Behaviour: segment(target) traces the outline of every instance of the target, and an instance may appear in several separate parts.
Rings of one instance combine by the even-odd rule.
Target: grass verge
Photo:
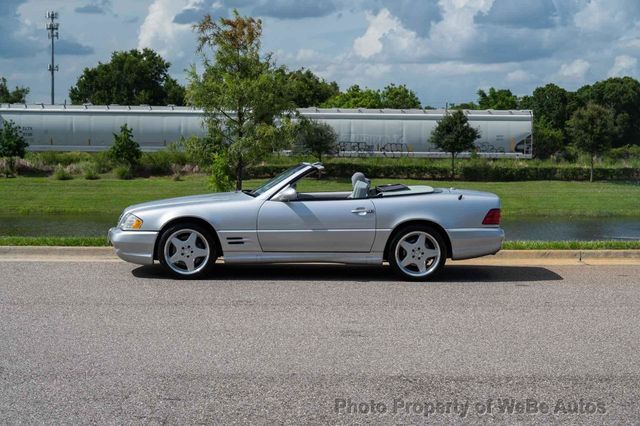
[[[208,185],[208,175],[190,175],[178,182],[169,177],[143,178],[130,180],[102,179],[93,181],[81,179],[60,181],[48,178],[20,177],[13,179],[0,179],[0,216],[20,215],[32,213],[57,214],[73,213],[82,214],[111,214],[116,218],[125,206],[151,200],[210,192]],[[374,179],[374,184],[401,182],[409,184],[424,184],[439,187],[454,187],[494,192],[502,198],[503,217],[518,218],[535,216],[546,217],[583,217],[640,216],[640,184],[613,182],[571,182],[555,181],[499,182],[425,181],[402,179]],[[302,181],[300,191],[349,191],[352,185],[348,179],[324,179]],[[244,188],[256,188],[265,180],[248,180],[244,182]]]
[[[8,236],[0,236],[0,246],[54,246],[77,247],[95,247],[108,246],[108,240],[104,237],[30,237]]]
[[[640,249],[640,241],[504,241],[503,250],[613,250],[621,250]],[[0,246],[56,246],[79,247],[101,247],[109,245],[105,237],[34,237],[0,236]]]
[[[640,249],[640,241],[505,241],[502,246],[503,250],[625,250]]]

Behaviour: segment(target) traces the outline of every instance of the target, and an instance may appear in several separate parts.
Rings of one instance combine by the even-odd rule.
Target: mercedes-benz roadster
[[[466,259],[497,253],[505,236],[500,226],[500,200],[496,195],[484,192],[398,184],[371,187],[370,181],[360,172],[352,177],[353,190],[349,192],[304,192],[305,182],[323,170],[322,164],[303,163],[284,172],[253,191],[219,193],[175,198],[133,205],[124,210],[117,226],[109,230],[109,239],[120,259],[139,264],[153,264],[156,259],[171,273],[178,277],[194,277],[202,275],[214,265],[220,256],[227,264],[256,263],[326,262],[348,264],[381,264],[386,260],[394,270],[407,280],[426,280],[441,272],[447,259]]]

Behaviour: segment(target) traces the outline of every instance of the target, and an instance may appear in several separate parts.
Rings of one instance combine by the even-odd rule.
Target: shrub
[[[122,166],[118,166],[113,169],[115,175],[118,179],[127,180],[131,179],[133,178],[133,174],[130,166],[120,165]]]
[[[60,164],[55,167],[53,174],[53,178],[57,180],[69,180],[73,179],[73,178],[72,174],[62,165]]]
[[[8,178],[16,176],[18,172],[17,167],[17,162],[15,157],[6,157],[0,159],[0,174],[1,174]]]
[[[117,164],[126,165],[132,168],[138,165],[142,153],[139,144],[133,139],[132,128],[131,130],[126,123],[121,128],[119,133],[114,135],[114,142],[109,151],[110,158]]]
[[[181,166],[177,164],[173,164],[171,167],[172,173],[172,180],[175,181],[181,181],[182,179],[183,173],[182,166]]]
[[[111,159],[109,155],[109,152],[105,151],[106,152],[101,152],[93,154],[91,160],[96,166],[98,173],[106,173],[112,170],[113,166]]]
[[[59,164],[64,166],[85,161],[91,161],[98,154],[93,154],[86,152],[64,152],[47,151],[43,152],[29,152],[25,157],[35,165],[42,166],[55,166]]]
[[[10,120],[5,120],[2,129],[0,129],[0,157],[15,157],[24,158],[28,145],[21,133],[20,127]]]
[[[295,146],[298,151],[311,154],[320,162],[323,155],[335,154],[338,150],[337,139],[337,133],[330,125],[313,120],[302,118],[298,124],[296,130],[296,135]]]
[[[213,161],[216,150],[216,144],[214,140],[208,137],[202,138],[195,136],[191,136],[181,142],[184,147],[184,152],[186,156],[186,162],[197,165],[204,168],[210,167]]]
[[[84,178],[88,180],[94,180],[99,179],[99,175],[98,166],[93,162],[84,162],[80,164],[80,165]]]
[[[157,151],[159,152],[147,153],[143,153],[140,159],[139,168],[140,173],[146,176],[149,175],[166,175],[171,174],[171,165],[172,167],[171,156],[165,151]]]

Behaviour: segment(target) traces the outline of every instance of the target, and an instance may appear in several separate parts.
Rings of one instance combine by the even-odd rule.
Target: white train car
[[[31,151],[100,151],[108,149],[113,141],[113,134],[118,132],[123,123],[127,123],[132,130],[135,139],[145,151],[159,150],[182,137],[204,136],[203,111],[188,107],[61,105],[45,105],[1,104],[0,109],[0,121],[11,120],[19,125]],[[308,108],[298,110],[302,116],[328,123],[336,130],[341,149],[341,155],[436,156],[446,155],[429,143],[430,136],[438,121],[446,114],[446,110],[404,110],[326,109]],[[528,111],[466,110],[470,124],[479,130],[481,135],[476,144],[479,154],[492,157],[507,156],[530,157],[532,148],[532,112]]]

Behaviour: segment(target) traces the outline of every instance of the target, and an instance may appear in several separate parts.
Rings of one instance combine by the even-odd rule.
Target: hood
[[[124,209],[124,214],[132,212],[152,209],[174,207],[197,204],[202,204],[214,202],[221,202],[245,199],[250,196],[242,192],[224,192],[180,197],[164,199],[132,205]]]

